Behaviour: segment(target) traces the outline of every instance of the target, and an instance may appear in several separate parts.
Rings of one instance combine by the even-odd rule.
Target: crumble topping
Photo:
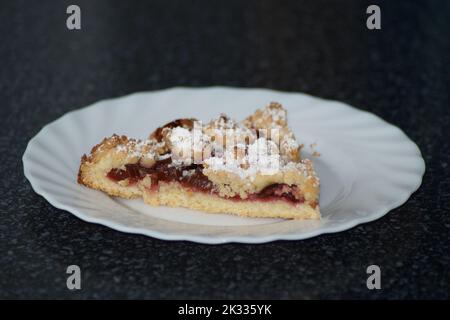
[[[304,185],[305,198],[308,198],[308,187],[312,194],[318,190],[319,181],[314,172],[311,161],[307,159],[300,160],[300,147],[292,132],[287,126],[286,112],[280,104],[272,103],[265,108],[260,109],[240,123],[229,118],[224,114],[204,125],[200,121],[193,119],[181,119],[171,122],[156,130],[145,140],[128,139],[116,145],[115,152],[126,155],[133,163],[138,162],[145,167],[150,167],[159,161],[171,160],[170,166],[181,167],[193,164],[201,164],[202,173],[214,184],[219,194],[228,197],[239,196],[245,199],[250,194],[259,192],[270,184]],[[195,170],[184,170],[181,177],[186,177],[193,174]]]
[[[278,128],[287,126],[287,114],[285,109],[279,103],[273,102],[266,107],[262,109],[258,109],[255,113],[244,120],[243,122],[247,127],[260,128]]]

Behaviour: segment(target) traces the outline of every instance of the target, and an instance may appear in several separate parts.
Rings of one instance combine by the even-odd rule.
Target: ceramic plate
[[[418,148],[401,130],[372,114],[339,102],[326,100],[299,93],[287,93],[261,89],[213,88],[176,88],[159,91],[138,93],[115,99],[105,100],[67,114],[46,126],[30,141],[23,157],[24,171],[34,190],[48,200],[53,206],[70,212],[86,222],[98,223],[123,232],[136,233],[167,240],[186,240],[211,244],[231,242],[258,243],[282,239],[299,240],[327,233],[344,231],[356,225],[377,219],[404,203],[420,185],[424,171],[424,162]],[[115,133],[137,138],[146,138],[151,131],[163,124],[177,118],[194,117],[205,122],[225,112],[234,119],[241,119],[272,101],[281,102],[288,111],[288,121],[299,142],[304,144],[303,156],[312,159],[321,181],[320,207],[323,219],[319,221],[303,221],[271,219],[244,218],[223,214],[209,214],[181,208],[149,207],[140,200],[125,200],[110,197],[101,192],[89,189],[78,184],[76,180],[80,157],[105,137]],[[320,156],[313,155],[315,150]]]

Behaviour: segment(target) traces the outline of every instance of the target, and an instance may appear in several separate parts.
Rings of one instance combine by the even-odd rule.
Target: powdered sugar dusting
[[[268,114],[272,119],[272,121],[273,121],[279,124],[281,123],[285,124],[287,120],[287,116],[286,112],[280,105],[276,103],[272,103],[269,107],[264,109],[264,112]],[[273,106],[275,107],[270,107]]]
[[[258,110],[250,117],[242,123],[238,123],[224,115],[204,125],[194,120],[192,128],[180,126],[164,129],[167,134],[163,141],[147,140],[130,140],[126,143],[116,146],[116,153],[127,153],[128,157],[154,156],[158,160],[172,159],[172,165],[177,166],[203,163],[206,169],[216,171],[222,171],[235,174],[242,179],[253,179],[258,175],[272,175],[291,170],[298,171],[307,177],[315,174],[308,169],[310,166],[306,160],[300,160],[298,155],[299,145],[292,133],[287,127],[286,111],[278,103],[272,103],[265,108]],[[182,173],[187,175],[191,173],[187,171]],[[162,153],[163,148],[168,153]]]
[[[220,157],[214,156],[209,158],[204,161],[208,169],[216,171],[226,171],[237,175],[243,179],[248,178],[252,179],[259,174],[268,175],[277,173],[280,169],[281,160],[279,150],[275,143],[265,138],[260,138],[251,144],[244,146],[245,152],[240,156],[236,153],[236,149],[230,148],[226,149],[225,156]]]
[[[154,156],[154,151],[152,147],[153,142],[150,140],[141,140],[129,139],[126,143],[120,144],[115,147],[115,153],[126,153],[128,158],[140,158],[144,156]]]

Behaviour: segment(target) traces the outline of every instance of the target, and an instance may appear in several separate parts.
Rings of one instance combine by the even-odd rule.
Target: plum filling
[[[194,164],[186,166],[175,166],[171,165],[171,158],[156,162],[151,168],[146,168],[138,163],[125,165],[125,169],[112,169],[108,172],[107,177],[115,181],[119,181],[129,179],[130,184],[136,183],[148,175],[152,178],[152,184],[157,185],[158,181],[168,182],[177,181],[184,187],[199,191],[215,193],[214,184],[202,173],[203,165],[199,164]],[[285,184],[276,183],[266,187],[258,193],[249,195],[248,199],[253,200],[272,201],[281,199],[294,204],[303,203],[304,199],[298,187]],[[242,200],[238,195],[232,198],[232,200]]]
[[[256,198],[271,200],[282,198],[287,201],[294,203],[299,203],[304,202],[304,198],[297,186],[290,186],[286,184],[282,184],[276,183],[266,187],[258,193],[254,195],[250,195],[250,199],[252,196],[256,196]]]
[[[184,186],[203,191],[209,191],[213,190],[213,184],[202,172],[203,166],[201,165],[194,164],[187,166],[172,166],[170,157],[169,159],[159,161],[149,168],[144,167],[137,163],[135,164],[129,164],[125,165],[125,169],[113,169],[106,175],[111,179],[115,181],[120,181],[128,178],[131,184],[135,183],[147,175],[151,176],[152,184],[156,184],[160,181],[168,182],[172,181],[176,181],[180,183]]]

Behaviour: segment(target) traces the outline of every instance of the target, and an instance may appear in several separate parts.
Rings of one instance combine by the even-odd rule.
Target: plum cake
[[[179,119],[158,128],[145,139],[135,139],[124,136],[113,135],[92,148],[91,153],[82,157],[78,175],[78,182],[87,187],[103,191],[109,195],[129,199],[142,197],[144,202],[152,206],[183,207],[213,213],[227,213],[248,217],[267,217],[293,219],[320,219],[319,202],[319,180],[314,170],[311,160],[301,158],[300,154],[301,148],[287,124],[286,110],[278,103],[271,103],[264,108],[259,109],[241,122],[237,122],[222,114],[218,118],[206,123],[191,118]]]

